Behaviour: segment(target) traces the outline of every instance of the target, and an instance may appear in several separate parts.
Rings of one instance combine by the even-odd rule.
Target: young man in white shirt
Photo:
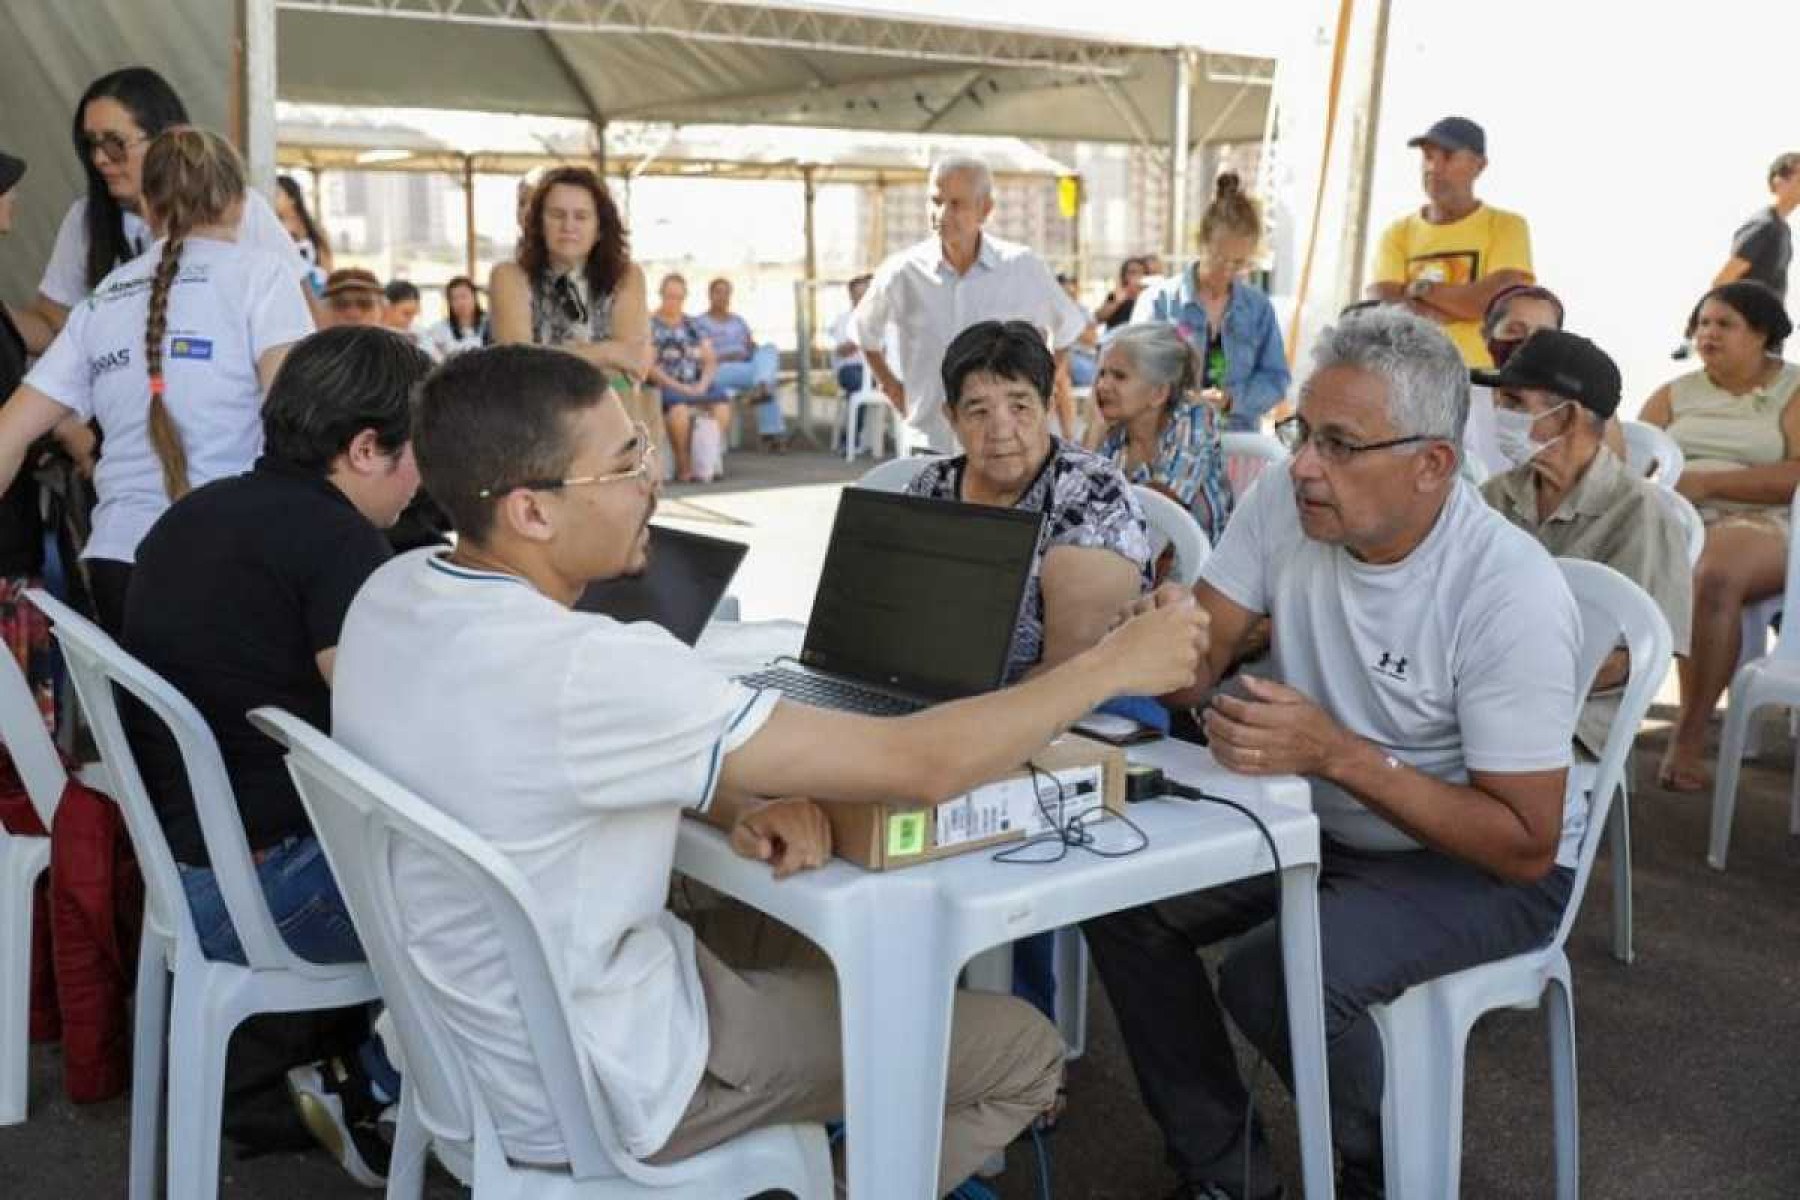
[[[1057,355],[1059,374],[1070,347],[1089,324],[1086,314],[1065,294],[1047,265],[1028,248],[992,237],[983,228],[994,207],[992,173],[982,160],[958,156],[942,159],[933,166],[929,184],[931,237],[889,257],[877,270],[868,291],[856,308],[856,339],[864,350],[868,370],[920,439],[937,453],[956,453],[957,443],[946,416],[940,369],[946,347],[966,327],[984,320],[1024,320],[1038,327]],[[899,359],[902,370],[897,376],[887,360],[891,349]],[[893,347],[883,345],[891,324],[897,340]]]
[[[1138,617],[1068,664],[1013,688],[888,721],[808,708],[729,680],[660,628],[571,611],[587,582],[642,570],[660,477],[652,438],[632,422],[595,367],[556,350],[514,345],[461,355],[444,365],[423,387],[414,442],[424,483],[449,513],[460,536],[454,552],[414,551],[376,572],[350,607],[336,661],[332,727],[338,740],[490,841],[525,874],[570,987],[577,1046],[606,1095],[625,1148],[642,1158],[680,1159],[758,1125],[832,1119],[843,1107],[835,989],[829,974],[730,969],[665,907],[678,824],[684,808],[729,831],[739,853],[771,861],[778,875],[820,864],[830,853],[829,828],[814,801],[934,801],[1006,772],[1107,696],[1188,685],[1198,664],[1199,613],[1191,604]],[[411,947],[457,1017],[507,1151],[518,1162],[563,1161],[496,933],[456,880],[431,861],[401,857],[395,870]],[[1042,1018],[1011,997],[966,993],[957,997],[939,1185],[949,1190],[1053,1102],[1062,1062],[1059,1038]]]
[[[1454,344],[1429,321],[1390,306],[1357,313],[1322,334],[1295,419],[1279,427],[1295,452],[1288,470],[1265,472],[1236,512],[1193,594],[1209,618],[1202,683],[1219,679],[1260,616],[1272,619],[1273,679],[1242,676],[1240,687],[1213,700],[1202,720],[1218,762],[1241,773],[1307,775],[1325,838],[1319,897],[1334,1142],[1343,1157],[1338,1196],[1353,1200],[1382,1196],[1382,1045],[1366,1010],[1419,982],[1540,946],[1553,935],[1568,899],[1586,814],[1582,797],[1564,798],[1575,718],[1579,614],[1553,559],[1458,478],[1469,378]],[[1259,1130],[1244,1144],[1246,1097],[1222,1018],[1222,1009],[1280,1070],[1287,1061],[1273,877],[1102,917],[1084,927],[1150,1110],[1161,1127],[1182,1200],[1278,1196]],[[1215,992],[1195,949],[1234,937]],[[1200,703],[1204,688],[1166,698],[1177,705]]]

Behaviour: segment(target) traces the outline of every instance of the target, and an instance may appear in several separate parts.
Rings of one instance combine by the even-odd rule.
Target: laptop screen
[[[1043,520],[1041,514],[851,488],[842,492],[802,652],[804,665],[933,699],[947,699],[989,691],[1000,685]]]
[[[642,574],[594,582],[587,587],[575,605],[578,611],[604,614],[622,622],[651,621],[661,625],[686,644],[695,645],[733,579],[747,551],[745,544],[652,524],[647,567]]]

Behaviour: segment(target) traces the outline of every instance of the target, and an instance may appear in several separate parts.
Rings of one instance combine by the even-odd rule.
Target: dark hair
[[[1556,310],[1555,328],[1562,329],[1566,321],[1566,313],[1560,298],[1548,289],[1537,285],[1515,284],[1502,289],[1491,298],[1484,312],[1481,327],[1481,333],[1484,339],[1492,337],[1512,301],[1521,298],[1539,299],[1548,303]]]
[[[387,283],[384,289],[384,294],[387,302],[391,304],[397,304],[409,301],[417,301],[421,299],[419,289],[409,281],[396,279]]]
[[[592,297],[610,296],[622,280],[630,262],[628,237],[618,210],[603,180],[593,171],[584,167],[565,166],[556,168],[544,174],[533,191],[520,241],[518,261],[528,278],[535,282],[549,269],[549,254],[543,231],[543,211],[550,192],[557,185],[575,186],[588,191],[596,204],[598,236],[586,262],[584,272]]]
[[[954,338],[946,350],[942,368],[946,404],[952,411],[960,404],[963,384],[970,375],[980,373],[1028,383],[1047,407],[1054,382],[1055,361],[1040,331],[1028,322],[987,320],[970,325]]]
[[[281,192],[288,198],[300,220],[307,237],[313,244],[318,266],[329,273],[333,263],[333,252],[327,235],[315,221],[307,205],[298,182],[291,176],[284,174],[277,176],[276,183]]]
[[[1127,279],[1130,267],[1134,264],[1147,271],[1148,265],[1145,259],[1141,257],[1129,257],[1122,261],[1118,273],[1118,281],[1121,286],[1127,283]]]
[[[479,329],[484,317],[484,311],[481,304],[480,292],[473,280],[466,276],[459,275],[450,279],[443,286],[448,320],[453,336],[460,339],[468,332]],[[474,311],[473,324],[467,332],[461,326],[456,317],[454,308],[450,303],[450,293],[459,286],[468,288],[474,299]]]
[[[342,325],[315,333],[297,343],[286,357],[269,390],[262,412],[265,455],[323,476],[362,430],[373,429],[383,454],[397,455],[410,437],[415,388],[431,369],[430,357],[411,340],[383,327]]]
[[[1772,161],[1767,174],[1767,181],[1770,187],[1773,187],[1777,179],[1785,179],[1791,176],[1796,170],[1800,170],[1800,152],[1788,152],[1778,156]]]
[[[1779,356],[1786,338],[1793,332],[1793,325],[1786,311],[1783,299],[1765,283],[1753,280],[1739,280],[1713,288],[1700,298],[1690,316],[1686,332],[1687,337],[1692,338],[1697,328],[1702,307],[1710,300],[1715,300],[1734,310],[1752,330],[1763,335],[1765,353]]]
[[[84,221],[87,244],[85,273],[87,288],[94,289],[115,266],[135,256],[124,232],[123,210],[95,166],[87,144],[82,120],[90,101],[110,98],[127,109],[147,138],[154,138],[169,127],[188,124],[188,113],[177,93],[157,72],[145,67],[127,67],[100,77],[90,84],[76,105],[72,125],[72,141],[87,181],[87,200]]]
[[[189,491],[188,458],[182,438],[166,402],[163,354],[169,296],[178,274],[187,236],[195,229],[218,222],[246,194],[245,167],[236,152],[222,135],[180,124],[155,136],[143,158],[141,206],[159,220],[165,240],[147,300],[145,339],[145,367],[148,380],[147,436],[161,467],[165,491],[172,501]]]
[[[1260,241],[1263,230],[1262,216],[1258,204],[1242,192],[1240,178],[1236,172],[1228,170],[1220,173],[1215,182],[1214,195],[1202,218],[1200,226],[1200,240],[1203,247],[1219,234],[1248,237]]]
[[[497,346],[454,356],[428,377],[421,389],[414,430],[414,451],[425,488],[446,512],[459,535],[479,542],[491,533],[498,496],[481,497],[483,489],[502,489],[527,479],[555,479],[565,475],[577,451],[570,438],[570,417],[601,402],[608,393],[605,377],[597,367],[565,351],[522,344]]]

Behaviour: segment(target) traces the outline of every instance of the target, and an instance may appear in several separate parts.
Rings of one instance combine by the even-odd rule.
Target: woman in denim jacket
[[[1227,431],[1256,431],[1266,413],[1284,398],[1291,379],[1281,334],[1271,303],[1264,293],[1240,278],[1255,257],[1263,226],[1257,204],[1242,193],[1238,175],[1227,171],[1219,176],[1212,201],[1201,221],[1201,256],[1140,300],[1132,320],[1172,323],[1202,359],[1204,374],[1200,397],[1220,411]]]

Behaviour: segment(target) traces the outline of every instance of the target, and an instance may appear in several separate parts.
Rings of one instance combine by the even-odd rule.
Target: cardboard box
[[[1102,808],[1111,813],[1123,812],[1126,757],[1120,748],[1072,733],[1064,735],[1030,758],[1037,770],[1022,769],[936,806],[825,804],[837,856],[871,870],[889,870],[1024,840],[1050,829],[1033,795],[1034,788],[1041,794],[1043,807],[1065,824],[1081,814]]]

